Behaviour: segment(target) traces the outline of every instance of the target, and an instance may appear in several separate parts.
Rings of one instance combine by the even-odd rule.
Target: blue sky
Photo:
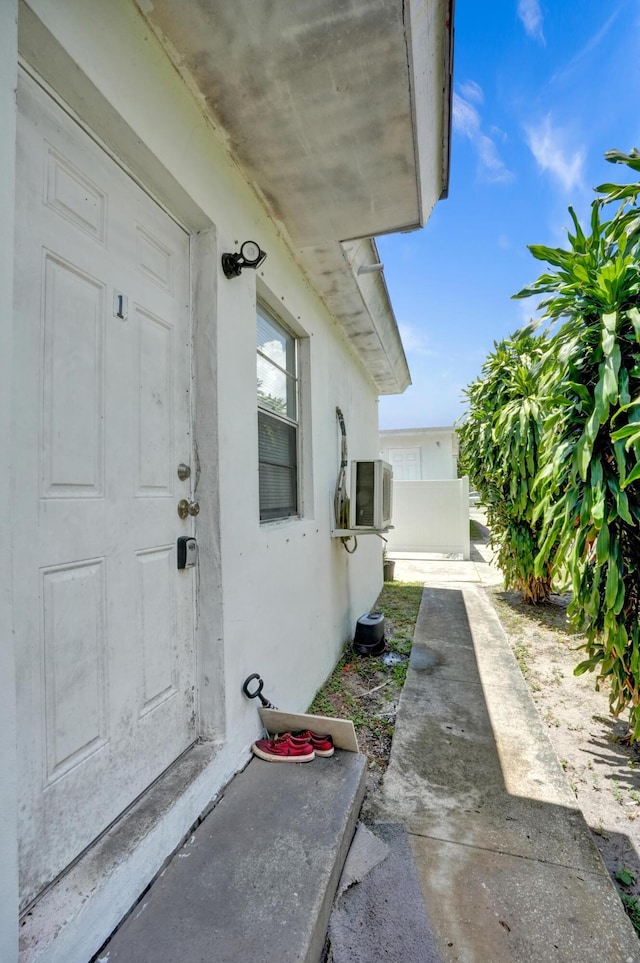
[[[540,275],[545,265],[533,259],[526,244],[564,245],[570,221],[566,208],[571,204],[583,220],[587,219],[595,185],[634,179],[624,166],[608,164],[603,157],[605,150],[640,148],[640,0],[456,0],[453,129],[449,197],[437,204],[426,227],[419,232],[377,239],[385,275],[414,383],[403,395],[380,398],[380,428],[450,426],[464,411],[462,389],[476,377],[494,342],[512,333],[533,315],[536,303],[513,301],[510,296]]]

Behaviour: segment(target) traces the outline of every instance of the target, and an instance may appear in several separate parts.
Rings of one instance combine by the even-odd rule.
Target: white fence
[[[462,555],[464,559],[470,559],[469,514],[469,485],[467,476],[453,480],[393,481],[393,529],[389,532],[387,549],[391,552],[406,552],[452,554]]]

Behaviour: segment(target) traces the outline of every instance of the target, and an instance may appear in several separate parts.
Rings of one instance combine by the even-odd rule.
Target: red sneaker
[[[311,762],[315,757],[315,752],[309,741],[299,740],[294,741],[290,736],[286,735],[270,739],[257,740],[252,746],[252,750],[257,757],[269,762]]]
[[[291,733],[289,737],[292,743],[296,745],[300,745],[306,743],[310,743],[316,755],[326,757],[331,757],[334,753],[333,738],[329,735],[322,735],[306,730],[301,730]]]

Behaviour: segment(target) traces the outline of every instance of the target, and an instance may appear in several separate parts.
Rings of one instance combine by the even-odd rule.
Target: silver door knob
[[[199,514],[200,508],[199,503],[194,501],[190,501],[186,499],[181,499],[178,503],[177,510],[180,518],[185,519],[189,516],[195,516]]]

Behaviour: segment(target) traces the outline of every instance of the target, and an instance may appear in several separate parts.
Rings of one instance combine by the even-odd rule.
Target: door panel
[[[44,713],[46,730],[47,764],[45,786],[50,784],[106,744],[107,735],[105,649],[106,638],[104,613],[105,565],[103,559],[43,570],[42,579],[45,700]]]
[[[103,496],[104,433],[104,389],[103,385],[104,343],[105,285],[45,251],[44,260],[44,315],[43,319],[44,351],[42,438],[43,497]]]
[[[420,480],[420,448],[405,448],[403,449],[390,449],[389,455],[393,470],[395,481],[411,481]]]
[[[14,356],[15,385],[13,415],[14,617],[17,638],[20,783],[21,905],[26,905],[109,825],[195,738],[193,571],[176,570],[176,537],[192,532],[193,521],[178,518],[177,501],[190,495],[189,482],[177,479],[178,464],[191,461],[190,392],[189,238],[35,83],[24,75],[19,84],[19,111]]]
[[[172,546],[136,553],[138,579],[137,606],[140,646],[140,693],[138,703],[139,716],[145,715],[166,700],[177,695],[177,681],[172,653],[173,640],[175,635],[176,615],[173,595],[171,588],[175,575],[175,562]]]
[[[153,316],[136,306],[135,324],[138,331],[137,358],[138,391],[136,401],[138,432],[137,447],[139,455],[137,493],[141,495],[171,494],[176,468],[172,461],[173,444],[172,433],[174,418],[172,399],[172,362],[173,358],[172,329],[162,320]]]

